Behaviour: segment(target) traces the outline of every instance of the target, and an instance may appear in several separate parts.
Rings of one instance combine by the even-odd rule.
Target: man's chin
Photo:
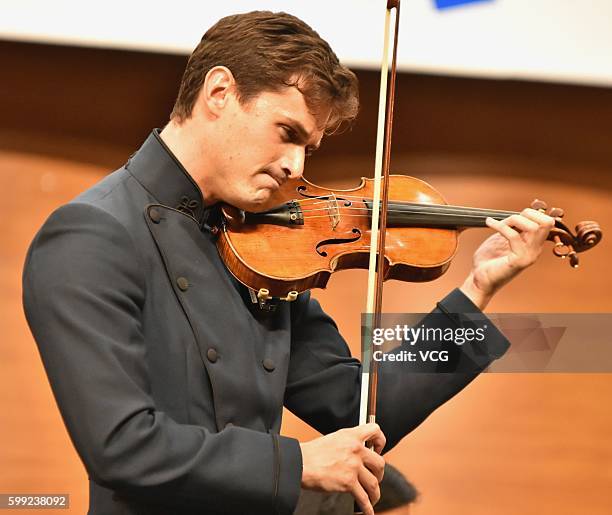
[[[274,206],[274,194],[278,189],[260,188],[255,191],[251,197],[247,200],[242,199],[234,204],[234,206],[245,211],[252,212],[257,212],[264,211]]]
[[[278,202],[275,198],[275,194],[278,190],[278,188],[268,189],[270,188],[265,188],[258,191],[256,196],[253,201],[252,207],[250,210],[254,212],[264,211],[278,204]]]

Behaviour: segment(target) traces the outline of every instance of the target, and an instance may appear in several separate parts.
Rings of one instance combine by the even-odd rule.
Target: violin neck
[[[486,227],[485,218],[491,217],[497,220],[502,220],[517,212],[446,205],[424,204],[405,202],[389,201],[387,216],[387,227],[428,227],[458,229],[470,227]],[[365,201],[370,213],[372,210],[372,202]]]

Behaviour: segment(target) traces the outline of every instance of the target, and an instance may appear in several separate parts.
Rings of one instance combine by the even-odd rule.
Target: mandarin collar
[[[193,217],[201,227],[208,220],[211,208],[204,205],[203,196],[199,187],[161,138],[159,129],[154,129],[138,151],[131,157],[126,165],[128,170],[159,203],[179,210]]]

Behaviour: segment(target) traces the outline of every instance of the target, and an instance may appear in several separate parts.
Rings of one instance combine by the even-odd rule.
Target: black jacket
[[[352,358],[334,323],[307,292],[270,315],[252,306],[247,290],[231,276],[219,258],[208,223],[217,210],[205,207],[198,187],[154,132],[126,165],[53,213],[37,234],[27,256],[23,286],[25,310],[67,429],[90,477],[90,514],[182,513],[229,514],[292,514],[300,490],[301,454],[297,440],[279,435],[283,404],[322,433],[357,424],[360,386],[360,362]],[[435,376],[412,374],[387,376],[381,367],[378,420],[391,447],[440,405],[460,390],[508,346],[500,334],[488,342],[488,355],[474,360],[473,373]],[[448,311],[478,311],[457,289],[440,303]],[[398,410],[392,399],[405,399],[404,407]]]

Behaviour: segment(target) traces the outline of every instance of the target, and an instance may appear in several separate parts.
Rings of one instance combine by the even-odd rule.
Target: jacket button
[[[274,371],[275,367],[274,361],[272,359],[268,358],[267,358],[263,360],[263,366],[266,371],[270,372]]]
[[[185,291],[189,288],[189,284],[188,280],[184,277],[178,277],[176,281],[177,285],[181,291]]]
[[[218,354],[215,348],[209,348],[207,351],[207,356],[208,360],[212,363],[214,363],[216,362],[218,358]]]
[[[149,211],[149,216],[152,222],[156,224],[160,223],[161,218],[161,214],[157,208],[151,208]]]

